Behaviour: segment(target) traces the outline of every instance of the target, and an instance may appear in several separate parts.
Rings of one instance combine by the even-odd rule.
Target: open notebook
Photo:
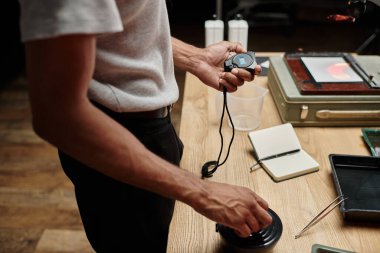
[[[308,173],[318,171],[319,165],[310,155],[303,150],[300,144],[292,125],[288,123],[260,130],[249,132],[248,136],[253,146],[256,158],[260,164],[275,181],[281,181]]]

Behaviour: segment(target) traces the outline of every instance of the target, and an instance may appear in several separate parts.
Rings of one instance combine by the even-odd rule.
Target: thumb
[[[241,42],[231,42],[228,48],[228,49],[230,52],[243,53],[247,51],[240,43]]]

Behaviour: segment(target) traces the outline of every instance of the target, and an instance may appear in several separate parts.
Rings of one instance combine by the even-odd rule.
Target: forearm
[[[115,179],[158,194],[190,204],[196,194],[199,199],[199,194],[202,194],[203,182],[194,175],[171,164],[165,161],[148,150],[127,130],[123,127],[93,106],[88,101],[84,101],[59,114],[55,113],[58,109],[51,102],[49,111],[45,111],[44,117],[49,119],[46,125],[41,124],[37,131],[42,137],[78,160],[100,172]]]
[[[181,41],[173,37],[172,36],[173,57],[175,66],[182,70],[194,73],[199,66],[200,62],[200,61],[199,57],[203,55],[204,55],[204,50],[191,45]]]
[[[88,84],[93,76],[95,57],[95,35],[73,35],[59,37],[52,39],[34,41],[26,44],[29,95],[32,111],[34,128],[40,136],[73,157],[98,171],[115,179],[162,195],[188,203],[192,201],[185,198],[194,192],[202,189],[202,182],[193,175],[163,160],[145,148],[129,131],[91,104],[87,97]]]

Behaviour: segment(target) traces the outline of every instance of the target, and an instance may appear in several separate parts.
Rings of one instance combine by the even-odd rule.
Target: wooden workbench
[[[247,136],[247,132],[237,132],[228,161],[208,180],[222,182],[249,187],[269,202],[269,206],[280,216],[283,224],[283,233],[273,252],[290,253],[307,253],[311,252],[312,245],[316,243],[347,250],[365,253],[380,253],[380,226],[370,225],[349,224],[344,221],[341,214],[337,208],[298,239],[293,238],[316,214],[330,203],[337,195],[334,187],[328,155],[333,153],[342,154],[370,155],[362,139],[360,127],[297,127],[295,130],[302,146],[321,165],[318,172],[277,183],[275,183],[262,168],[250,173],[249,168],[255,161],[252,155],[252,148]],[[207,161],[216,160],[220,146],[218,128],[219,120],[215,114],[215,104],[214,97],[217,91],[205,86],[193,75],[187,74],[185,84],[184,98],[180,131],[180,136],[185,145],[184,155],[180,166],[200,176],[201,166]],[[214,252],[219,252],[222,242],[220,236],[215,230],[215,222],[211,221],[197,213],[190,207],[177,201],[169,238],[168,252],[173,253],[187,252],[191,253]],[[259,129],[277,125],[282,123],[270,93],[265,98],[263,113]],[[267,77],[256,77],[253,83],[267,88]],[[231,131],[225,120],[223,129],[226,143],[230,141]]]

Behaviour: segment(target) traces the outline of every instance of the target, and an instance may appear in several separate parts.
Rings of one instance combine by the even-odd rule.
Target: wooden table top
[[[320,244],[347,250],[366,253],[380,253],[380,227],[375,225],[352,224],[346,223],[337,207],[333,211],[298,239],[293,238],[311,219],[338,196],[334,186],[328,154],[342,154],[370,155],[362,138],[361,129],[357,127],[294,127],[302,147],[320,164],[320,171],[277,183],[273,181],[262,168],[250,173],[249,168],[255,161],[252,155],[252,147],[245,132],[237,131],[230,155],[225,165],[219,168],[212,178],[205,179],[248,187],[268,201],[269,205],[281,218],[283,225],[283,234],[272,252],[291,253],[310,253],[313,244]],[[205,161],[216,160],[220,146],[220,139],[218,131],[219,121],[215,113],[215,98],[216,91],[204,85],[193,75],[187,73],[185,85],[180,132],[180,136],[185,145],[184,155],[181,164],[182,168],[201,176],[200,170]],[[168,252],[176,253],[181,252],[197,253],[202,252],[220,252],[222,239],[215,229],[215,222],[205,218],[183,203],[177,202],[169,236]],[[282,123],[270,93],[265,98],[261,123],[258,129],[274,126]],[[225,143],[229,142],[231,135],[231,129],[225,120],[223,130]],[[257,77],[252,83],[267,88],[267,77]]]

